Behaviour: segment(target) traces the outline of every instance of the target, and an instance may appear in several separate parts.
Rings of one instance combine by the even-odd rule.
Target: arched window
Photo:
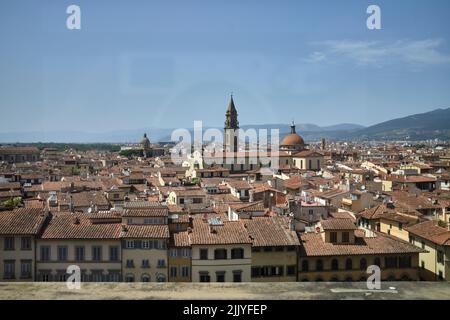
[[[339,269],[339,264],[337,259],[333,259],[331,263],[331,269],[335,271]]]
[[[353,268],[352,263],[352,259],[350,258],[349,257],[346,261],[346,270],[352,270]]]
[[[215,249],[214,253],[214,257],[216,260],[221,259],[227,259],[227,250],[225,249]]]
[[[141,278],[141,281],[144,282],[150,282],[150,276],[147,274],[143,274]]]
[[[127,274],[125,277],[125,282],[134,282],[134,275],[132,274]]]
[[[303,260],[302,263],[302,271],[307,272],[309,271],[309,264],[308,260]]]
[[[360,263],[360,270],[366,270],[367,268],[367,260],[365,258],[361,258]]]
[[[316,260],[316,271],[323,271],[323,261],[321,259],[317,259],[319,260]]]
[[[231,259],[243,259],[244,257],[244,249],[242,248],[233,248],[231,251]]]

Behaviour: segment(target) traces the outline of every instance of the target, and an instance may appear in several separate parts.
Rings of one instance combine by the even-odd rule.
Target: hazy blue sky
[[[289,123],[293,117],[296,122],[328,125],[343,122],[351,122],[368,125],[396,117],[450,106],[450,0],[409,0],[283,1],[245,0],[121,1],[107,0],[35,1],[1,0],[0,5],[0,131],[66,130],[104,131],[148,127],[191,127],[194,120],[202,120],[208,125],[222,127],[230,92],[234,94],[241,124],[262,123]],[[379,4],[382,14],[382,30],[369,31],[366,27],[366,9],[369,4]],[[66,25],[66,7],[74,3],[81,7],[82,30],[67,30]]]

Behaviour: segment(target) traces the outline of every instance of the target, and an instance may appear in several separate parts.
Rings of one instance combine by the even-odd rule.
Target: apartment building
[[[193,218],[193,226],[188,232],[192,250],[192,282],[247,282],[251,281],[251,248],[252,242],[242,221],[227,221],[226,216],[212,215],[197,217]]]
[[[21,208],[10,211],[0,212],[0,281],[17,281],[21,282],[28,281],[32,281],[35,277],[35,268],[36,240],[48,219],[48,213],[45,209],[29,208]]]

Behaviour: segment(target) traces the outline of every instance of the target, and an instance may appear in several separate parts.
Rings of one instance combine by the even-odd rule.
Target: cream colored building
[[[188,232],[192,250],[192,282],[251,282],[251,273],[252,255],[251,248],[252,242],[249,237],[244,225],[241,221],[225,221],[225,217],[210,216],[207,218],[194,217],[193,226]]]
[[[450,231],[446,228],[440,227],[436,221],[426,221],[407,228],[409,235],[409,241],[414,245],[426,251],[421,253],[419,258],[420,274],[422,280],[430,281],[443,280],[450,281],[450,275],[449,263],[450,255]]]
[[[303,170],[319,171],[322,169],[324,161],[324,156],[321,154],[315,151],[311,150],[305,150],[298,153],[293,156],[293,165],[297,168]]]
[[[17,282],[32,281],[35,279],[35,268],[36,238],[41,231],[45,222],[48,218],[48,214],[44,209],[26,208],[20,208],[10,211],[0,212],[0,281],[19,281]]]

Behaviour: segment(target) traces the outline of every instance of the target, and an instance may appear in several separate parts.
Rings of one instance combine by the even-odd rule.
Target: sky
[[[204,125],[222,127],[230,93],[233,93],[241,124],[290,123],[293,118],[295,122],[322,125],[349,123],[369,125],[399,117],[450,106],[450,1],[446,0],[352,0],[340,1],[310,0],[306,1],[226,0],[143,1],[61,0],[1,0],[0,5],[0,132],[73,130],[95,132],[152,127],[162,128],[193,127],[193,120],[202,120]],[[81,9],[81,30],[69,30],[66,26],[66,7],[76,3]],[[366,25],[367,8],[372,3],[381,8],[381,30],[369,30]]]

